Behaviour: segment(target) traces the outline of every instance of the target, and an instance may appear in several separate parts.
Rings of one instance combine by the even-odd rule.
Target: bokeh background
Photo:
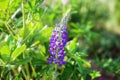
[[[0,66],[1,66],[5,63],[4,65],[8,63],[9,63],[9,57],[8,57],[16,48],[16,47],[20,46],[24,43],[26,46],[26,50],[24,55],[18,57],[17,62],[18,60],[18,64],[13,64],[16,62],[10,62],[10,64],[12,64],[17,65],[17,69],[21,65],[28,64],[26,63],[33,64],[33,68],[34,67],[38,64],[44,64],[45,61],[44,56],[48,55],[46,54],[38,54],[41,53],[46,53],[49,47],[49,39],[52,31],[56,24],[57,23],[61,20],[63,14],[69,9],[71,9],[70,16],[67,27],[68,33],[68,42],[72,41],[75,43],[71,45],[72,53],[79,52],[80,55],[84,56],[87,61],[91,64],[91,70],[96,70],[100,72],[101,76],[95,79],[98,80],[120,80],[120,0],[0,0],[0,61],[1,59]],[[1,73],[0,77],[4,79],[5,72],[9,71],[9,68],[1,67],[0,67]],[[34,69],[39,71],[39,66],[40,66],[40,69],[45,69],[40,65],[39,65]],[[65,79],[60,78],[60,80],[72,80],[76,79],[77,80],[76,78],[70,78],[72,79],[64,78]],[[21,63],[21,62],[24,58],[26,62]],[[37,75],[41,74],[43,72],[38,72]],[[14,61],[17,57],[12,57]],[[14,70],[11,74],[14,76]],[[25,46],[23,45],[22,50]],[[33,58],[35,61],[32,62]],[[77,44],[77,48],[75,47]],[[23,57],[28,56],[26,58]],[[40,63],[40,59],[42,59],[41,61]]]

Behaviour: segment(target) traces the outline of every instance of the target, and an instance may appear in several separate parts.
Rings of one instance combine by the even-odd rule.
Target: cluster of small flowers
[[[55,27],[55,31],[54,29],[52,35],[50,39],[50,43],[49,48],[50,46],[49,50],[50,56],[47,60],[49,65],[50,64],[53,62],[56,64],[58,64],[60,66],[61,66],[66,63],[64,59],[65,55],[64,47],[65,47],[67,40],[67,33],[66,26],[66,22],[64,22],[63,25],[57,24],[56,29]]]

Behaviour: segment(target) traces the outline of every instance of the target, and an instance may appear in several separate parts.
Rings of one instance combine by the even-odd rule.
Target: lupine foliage
[[[101,0],[0,0],[0,80],[95,80],[93,79],[99,80],[99,77],[104,75],[111,76],[111,80],[114,76],[114,80],[119,80],[120,68],[118,64],[120,61],[119,53],[120,45],[120,39],[119,35],[107,32],[104,28],[106,25],[106,21],[117,20],[115,14],[109,11],[109,7]],[[120,12],[116,8],[117,14]],[[67,10],[69,13],[66,14]],[[117,34],[119,34],[119,30],[118,32]],[[71,9],[71,11],[68,10]],[[120,29],[115,29],[118,30]],[[117,0],[116,1],[117,4]]]

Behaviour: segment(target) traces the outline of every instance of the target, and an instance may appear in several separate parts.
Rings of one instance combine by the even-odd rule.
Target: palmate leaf
[[[95,77],[100,77],[101,75],[99,71],[93,70],[92,74],[91,72],[90,75],[92,78],[93,79],[97,78]]]
[[[16,48],[13,52],[11,56],[11,59],[14,60],[26,49],[26,45],[22,45],[21,47]]]

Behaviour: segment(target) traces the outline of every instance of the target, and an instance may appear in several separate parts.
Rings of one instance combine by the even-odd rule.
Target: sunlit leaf
[[[75,52],[76,48],[77,44],[76,46],[76,40],[78,39],[74,38],[72,41],[68,42],[67,46],[65,47],[69,50],[68,51],[72,53]]]
[[[5,54],[10,55],[10,50],[8,45],[3,46],[0,50],[1,54]]]
[[[0,0],[0,9],[6,9],[8,5],[9,1],[10,0]]]
[[[3,60],[8,61],[9,61],[10,57],[10,49],[8,45],[4,45],[0,50],[0,54],[3,59]]]
[[[19,47],[14,50],[11,56],[11,59],[14,60],[23,52],[24,52],[25,48],[26,50],[26,45],[23,45]]]
[[[100,77],[101,76],[100,72],[94,70],[91,74],[90,72],[90,74],[92,78],[92,80],[97,77]]]

